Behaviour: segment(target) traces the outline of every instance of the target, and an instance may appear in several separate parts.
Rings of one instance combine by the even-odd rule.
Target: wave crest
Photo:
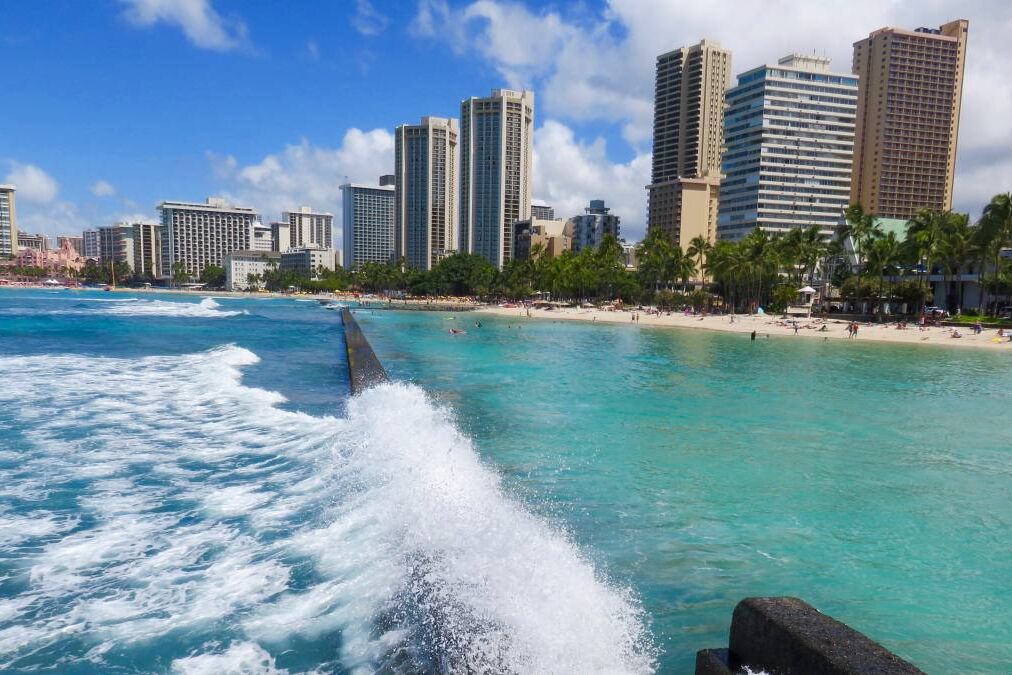
[[[230,345],[199,354],[126,360],[64,356],[0,358],[0,408],[14,412],[21,435],[6,440],[23,449],[16,461],[0,462],[0,498],[50,524],[0,542],[0,553],[28,583],[0,612],[0,667],[23,668],[47,662],[104,664],[160,639],[177,652],[174,670],[203,673],[231,663],[251,663],[269,672],[276,667],[270,652],[300,638],[341,644],[340,662],[345,669],[366,671],[645,672],[654,669],[656,653],[640,606],[630,592],[605,580],[567,535],[514,500],[456,427],[449,411],[434,404],[419,387],[385,384],[349,401],[345,418],[316,417],[279,408],[281,394],[242,385],[241,369],[258,361],[251,351]],[[77,495],[68,509],[38,508],[45,496],[70,485]],[[200,646],[221,639],[232,643],[225,652]]]

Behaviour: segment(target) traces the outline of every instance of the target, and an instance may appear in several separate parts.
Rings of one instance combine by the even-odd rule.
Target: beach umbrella
[[[815,289],[810,286],[806,286],[798,290],[799,293],[813,294],[817,292],[816,289]]]

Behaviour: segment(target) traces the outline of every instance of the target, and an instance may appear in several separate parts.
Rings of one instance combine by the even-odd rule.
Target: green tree
[[[172,282],[177,285],[187,283],[190,278],[185,265],[182,261],[176,261],[171,266]]]
[[[222,267],[214,265],[206,265],[199,275],[199,281],[210,288],[223,288],[226,282],[226,271]]]
[[[686,255],[695,260],[696,264],[696,270],[701,274],[701,281],[706,282],[706,259],[712,250],[712,246],[708,239],[702,235],[697,235],[690,240],[688,248],[686,250]]]
[[[877,295],[878,319],[880,323],[884,321],[884,285],[886,276],[894,274],[901,255],[901,243],[897,238],[894,232],[889,232],[883,236],[873,239],[867,247],[867,260],[868,270],[878,277],[878,290]]]
[[[969,227],[968,216],[962,214],[954,214],[949,226],[944,232],[939,251],[943,266],[950,279],[956,279],[954,290],[951,282],[947,286],[947,307],[956,307],[958,313],[962,313],[964,283],[962,277],[964,270],[976,256],[973,228]]]

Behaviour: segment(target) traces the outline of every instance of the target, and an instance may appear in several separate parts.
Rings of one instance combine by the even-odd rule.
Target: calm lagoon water
[[[632,589],[645,608],[664,672],[690,672],[697,648],[725,645],[732,608],[739,599],[752,595],[795,595],[863,631],[929,672],[1009,672],[1012,658],[1012,357],[965,350],[777,339],[749,342],[747,336],[678,330],[394,312],[359,313],[360,323],[393,376],[416,382],[455,411],[455,419],[510,487],[551,520],[562,525],[613,584]],[[468,329],[467,335],[448,335],[450,325]]]
[[[741,337],[699,332],[504,320],[479,316],[361,311],[357,317],[396,382],[348,400],[340,316],[308,301],[0,290],[0,672],[349,672],[690,672],[695,649],[724,644],[732,607],[747,594],[795,594],[867,633],[930,672],[1006,672],[1012,662],[1012,554],[1011,358],[1001,354],[784,339],[751,343]]]

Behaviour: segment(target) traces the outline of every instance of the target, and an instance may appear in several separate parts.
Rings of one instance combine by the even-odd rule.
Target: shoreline
[[[193,291],[174,289],[138,289],[122,287],[109,290],[118,293],[259,299],[326,300],[337,302],[382,303],[383,309],[396,310],[469,311],[507,318],[531,320],[577,321],[617,325],[628,325],[657,328],[690,329],[749,335],[755,329],[758,339],[773,337],[851,341],[846,331],[848,321],[829,319],[825,321],[828,331],[818,331],[822,324],[820,319],[797,318],[800,328],[797,333],[778,316],[736,314],[732,325],[730,315],[688,316],[678,312],[657,315],[638,312],[640,321],[632,322],[633,310],[609,310],[569,307],[548,310],[531,308],[529,318],[526,308],[485,305],[452,299],[440,300],[396,300],[392,303],[379,296],[338,293],[285,295],[274,293],[253,293],[238,291]],[[897,330],[894,323],[857,322],[860,328],[855,342],[985,349],[991,351],[1012,353],[1012,341],[1006,339],[998,341],[996,329],[985,328],[981,335],[974,335],[968,326],[960,327],[961,338],[951,338],[951,327],[927,327],[924,331],[914,324],[903,330]],[[60,290],[44,286],[0,286],[0,288],[43,290]],[[62,288],[68,291],[94,291],[100,289]]]
[[[997,343],[997,329],[985,329],[981,335],[974,335],[969,327],[960,328],[961,338],[952,338],[949,327],[928,327],[923,331],[916,324],[899,331],[894,324],[886,324],[858,322],[859,330],[856,338],[849,338],[845,327],[852,322],[830,319],[826,320],[827,331],[821,332],[817,329],[823,325],[819,319],[798,318],[800,328],[797,332],[778,317],[770,315],[734,315],[733,325],[730,315],[705,316],[687,316],[681,313],[654,315],[639,311],[640,321],[632,322],[633,311],[627,310],[610,311],[599,309],[567,308],[548,310],[531,308],[529,318],[525,307],[486,306],[478,308],[475,312],[514,319],[578,321],[603,324],[666,328],[704,330],[749,335],[754,329],[759,340],[771,337],[829,340],[986,349],[992,351],[1012,353],[1012,343],[1006,338]]]

